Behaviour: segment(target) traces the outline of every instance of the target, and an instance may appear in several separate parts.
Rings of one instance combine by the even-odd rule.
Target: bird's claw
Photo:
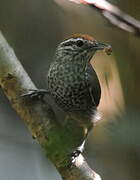
[[[73,166],[71,165],[74,164],[76,160],[79,156],[84,150],[84,147],[86,139],[85,139],[81,145],[74,151],[70,154],[70,160],[69,167]]]
[[[26,93],[21,95],[21,97],[29,97],[33,99],[43,99],[46,93],[47,94],[50,92],[48,90],[42,89],[29,89],[29,92]]]
[[[75,151],[71,153],[71,164],[72,164],[76,161],[76,157],[77,159],[78,157],[82,152],[81,151],[77,149],[76,151],[75,149]]]

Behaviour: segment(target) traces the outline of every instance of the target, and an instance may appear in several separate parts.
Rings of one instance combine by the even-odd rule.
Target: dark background
[[[0,0],[0,29],[14,50],[17,56],[32,79],[39,88],[46,88],[46,83],[45,78],[47,69],[52,60],[55,49],[58,43],[62,41],[65,37],[75,33],[84,33],[92,35],[98,40],[111,44],[113,48],[113,52],[112,56],[107,56],[102,52],[97,53],[94,59],[93,64],[99,76],[102,87],[102,97],[99,109],[103,114],[103,119],[94,129],[89,136],[85,151],[85,156],[91,166],[102,176],[103,180],[129,180],[140,179],[140,174],[139,170],[140,164],[140,57],[140,38],[126,32],[119,30],[111,25],[97,12],[89,8],[71,3],[63,0],[61,6],[54,1],[50,0]],[[0,91],[0,180],[20,180],[24,179],[29,180],[57,180],[61,179],[53,166],[46,158],[45,155],[35,140],[33,140],[23,122],[12,109],[2,91]],[[140,20],[140,0],[129,0],[125,1],[115,0],[110,1],[115,4],[127,13]]]

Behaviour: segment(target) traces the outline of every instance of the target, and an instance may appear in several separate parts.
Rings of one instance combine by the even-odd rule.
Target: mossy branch
[[[63,179],[68,180],[96,180],[96,179],[100,180],[100,178],[88,165],[81,154],[72,165],[73,166],[69,167],[70,159],[70,155],[82,142],[85,135],[84,128],[80,126],[80,124],[69,117],[66,117],[65,124],[62,125],[57,122],[55,115],[52,109],[48,103],[43,101],[35,100],[25,97],[21,97],[21,95],[29,91],[29,89],[36,89],[36,87],[29,77],[28,75],[19,61],[11,47],[9,46],[1,32],[0,35],[0,85],[10,102],[12,106],[18,114],[24,121],[31,133],[37,140],[46,152],[47,156],[52,162],[60,173]]]

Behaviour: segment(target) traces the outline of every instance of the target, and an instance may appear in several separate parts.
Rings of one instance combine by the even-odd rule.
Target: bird
[[[100,102],[101,94],[101,86],[97,75],[95,71],[90,62],[96,51],[100,50],[104,50],[109,55],[111,52],[111,46],[108,44],[102,43],[96,40],[92,36],[85,34],[75,34],[70,36],[64,40],[60,43],[58,45],[56,49],[54,57],[47,74],[47,78],[48,88],[47,90],[33,90],[28,94],[22,95],[25,96],[30,94],[33,98],[37,95],[43,96],[46,92],[50,95],[57,105],[61,109],[68,114],[77,115],[81,121],[81,124],[87,128],[87,135],[93,124],[92,122],[92,118],[95,113]]]
[[[112,50],[111,46],[108,44],[100,42],[96,40],[91,36],[87,34],[73,34],[65,39],[60,43],[58,45],[56,49],[54,57],[47,74],[47,79],[48,89],[46,90],[42,89],[32,90],[28,93],[23,94],[22,96],[41,97],[46,93],[50,95],[54,100],[58,107],[62,109],[64,112],[74,114],[79,114],[84,117],[83,123],[89,122],[96,111],[100,101],[101,95],[101,88],[99,80],[97,75],[95,71],[90,62],[97,50],[104,50],[109,55],[111,54]]]
[[[89,132],[93,126],[93,116],[96,114],[98,105],[99,105],[101,96],[101,88],[99,80],[97,75],[90,62],[97,50],[104,50],[109,55],[111,52],[111,46],[107,44],[99,42],[89,35],[85,34],[74,34],[63,41],[57,46],[54,57],[53,61],[50,66],[47,76],[48,84],[48,89],[52,97],[58,106],[64,111],[72,115],[78,115],[78,120],[86,129],[86,134],[82,144],[77,149],[77,150],[72,153],[72,161],[74,161],[77,156],[82,152],[83,152],[85,141]]]
[[[55,52],[54,59],[50,67],[47,75],[48,83],[48,89],[51,95],[58,106],[64,111],[70,113],[85,115],[90,119],[97,108],[99,104],[101,96],[101,88],[99,80],[97,75],[90,62],[96,51],[105,49],[107,53],[110,51],[110,45],[96,41],[92,36],[85,34],[74,34],[66,39],[58,45]]]

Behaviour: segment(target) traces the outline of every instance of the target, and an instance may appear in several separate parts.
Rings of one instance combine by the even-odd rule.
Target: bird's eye
[[[82,44],[84,44],[82,40],[78,40],[76,43],[77,46],[80,47],[84,45]]]

